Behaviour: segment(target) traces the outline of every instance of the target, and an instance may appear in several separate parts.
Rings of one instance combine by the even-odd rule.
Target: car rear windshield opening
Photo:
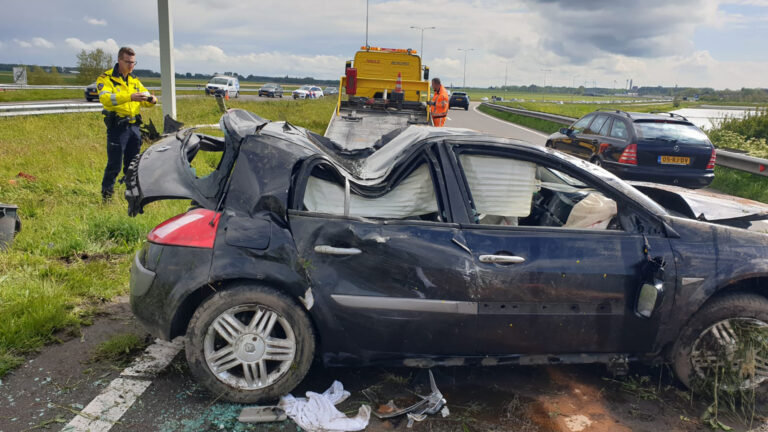
[[[634,126],[639,139],[652,139],[673,140],[679,142],[697,143],[708,144],[708,137],[697,127],[691,124],[670,122],[666,121],[637,121]]]

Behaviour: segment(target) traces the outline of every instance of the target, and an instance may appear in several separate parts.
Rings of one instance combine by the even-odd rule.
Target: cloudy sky
[[[410,26],[437,27],[424,32],[424,62],[444,83],[462,85],[466,52],[466,84],[473,86],[536,84],[577,85],[624,88],[628,79],[641,86],[705,86],[717,88],[768,87],[768,0],[391,0],[369,0],[369,45],[419,50],[421,31]],[[232,71],[245,75],[290,76],[336,79],[343,73],[343,65],[365,41],[366,0],[171,0],[176,72],[210,73]],[[3,24],[0,28],[0,63],[76,66],[77,52],[99,47],[113,53],[125,44],[137,50],[138,68],[159,70],[157,7],[155,0],[5,0]]]

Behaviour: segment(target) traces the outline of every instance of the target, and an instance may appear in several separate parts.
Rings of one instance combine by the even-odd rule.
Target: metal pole
[[[424,30],[432,29],[436,29],[437,28],[433,26],[429,27],[414,26],[410,26],[410,28],[415,29],[421,30],[420,49],[419,53],[420,55],[423,63],[424,58],[423,47],[423,42]]]
[[[366,34],[365,43],[366,49],[367,49],[369,45],[368,42],[368,27],[369,7],[369,0],[366,0]]]
[[[473,48],[465,49],[460,48],[457,50],[462,51],[464,51],[464,68],[463,75],[464,73],[463,80],[463,88],[466,89],[466,70],[467,56],[467,52],[470,51],[474,50]]]
[[[173,56],[173,42],[172,19],[171,13],[170,0],[158,0],[159,47],[160,48],[161,76],[161,96],[163,113],[163,117],[168,116],[176,120],[175,74]]]

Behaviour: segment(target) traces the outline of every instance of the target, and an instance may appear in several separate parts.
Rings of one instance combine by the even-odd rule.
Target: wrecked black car
[[[599,167],[552,150],[462,129],[411,126],[385,135],[371,146],[352,148],[284,122],[270,122],[243,110],[231,110],[220,119],[224,139],[185,129],[163,139],[134,160],[126,180],[130,214],[142,213],[146,205],[159,199],[192,199],[192,209],[155,227],[132,263],[130,296],[134,314],[155,335],[168,340],[186,334],[186,355],[193,375],[216,395],[237,402],[255,402],[287,394],[301,381],[316,357],[328,365],[403,365],[407,366],[602,363],[620,373],[629,361],[670,362],[685,385],[717,366],[712,360],[713,347],[737,343],[736,327],[765,328],[768,318],[768,235],[743,229],[767,215],[758,205],[746,220],[704,221],[674,190],[657,192],[652,198]],[[766,387],[768,354],[755,349],[734,364],[745,388]],[[198,179],[189,163],[201,152],[219,152],[218,169]]]

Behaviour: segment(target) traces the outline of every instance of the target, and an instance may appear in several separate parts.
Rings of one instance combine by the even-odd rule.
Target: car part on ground
[[[15,234],[21,230],[21,221],[18,215],[18,206],[10,204],[6,204],[0,203],[0,251],[8,249],[13,241]]]
[[[406,414],[408,418],[407,428],[411,428],[415,420],[421,422],[426,419],[428,415],[433,415],[446,409],[445,405],[447,401],[436,385],[434,377],[430,368],[429,373],[430,388],[431,392],[428,396],[423,396],[416,394],[421,400],[410,406],[405,408],[398,408],[391,399],[385,406],[386,410],[383,412],[374,409],[373,414],[380,419],[385,419],[397,417]],[[374,403],[374,399],[372,395],[363,391],[364,396],[365,395]],[[447,417],[447,412],[444,411],[443,417]]]
[[[708,304],[733,293],[749,292],[764,299],[768,270],[768,236],[732,226],[725,210],[706,213],[712,221],[697,220],[696,202],[675,189],[647,195],[599,167],[556,151],[462,129],[410,126],[388,133],[372,144],[338,142],[284,122],[271,122],[242,110],[229,110],[220,121],[224,139],[182,130],[161,140],[133,162],[128,172],[126,196],[132,214],[140,213],[148,203],[163,199],[191,199],[195,208],[156,227],[134,259],[131,274],[131,303],[135,315],[154,334],[165,339],[186,333],[192,372],[214,393],[235,401],[263,400],[282,392],[305,376],[314,348],[326,365],[393,364],[408,366],[588,363],[600,362],[623,372],[629,360],[676,361],[674,344],[692,344],[711,324],[744,318],[765,321],[766,299],[722,317]],[[260,342],[271,338],[296,351],[292,366],[265,359],[264,381],[248,380],[263,359]],[[217,170],[199,179],[189,164],[201,151],[221,154]],[[273,317],[280,334],[267,335],[247,329],[258,313]],[[680,332],[691,327],[690,339]]]

